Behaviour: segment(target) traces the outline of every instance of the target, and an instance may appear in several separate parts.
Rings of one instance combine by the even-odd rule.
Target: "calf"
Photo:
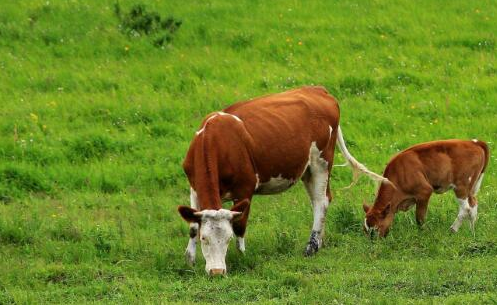
[[[384,175],[389,181],[381,184],[373,206],[363,205],[366,216],[363,229],[371,235],[376,228],[381,238],[387,234],[392,223],[396,212],[400,210],[407,211],[412,205],[416,205],[416,219],[418,224],[422,224],[426,217],[428,202],[432,193],[443,193],[451,189],[455,192],[459,206],[459,213],[451,227],[452,231],[457,232],[465,218],[469,217],[471,230],[473,230],[477,216],[477,204],[476,195],[480,187],[489,158],[489,149],[485,142],[474,140],[470,141],[456,140],[446,140],[425,143],[416,145],[401,152],[392,158],[386,167]]]
[[[321,247],[324,233],[324,224],[327,207],[331,199],[329,187],[329,176],[333,162],[336,140],[348,163],[356,173],[361,172],[376,180],[384,181],[384,178],[370,171],[350,155],[345,145],[339,124],[339,107],[335,99],[322,87],[304,87],[297,89],[237,103],[220,112],[212,113],[205,118],[191,143],[183,166],[191,187],[191,207],[180,206],[178,210],[182,217],[190,223],[190,238],[186,253],[187,260],[193,265],[195,258],[196,238],[199,232],[202,250],[206,263],[206,272],[210,274],[226,274],[225,258],[229,241],[234,234],[237,238],[237,247],[242,253],[245,249],[244,237],[250,208],[250,202],[254,194],[275,194],[285,191],[301,179],[305,186],[312,204],[314,221],[305,254],[312,255]],[[229,210],[222,208],[222,201],[234,201],[234,206]]]

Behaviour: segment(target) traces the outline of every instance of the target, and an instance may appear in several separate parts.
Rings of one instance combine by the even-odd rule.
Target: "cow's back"
[[[336,130],[339,122],[339,110],[337,101],[322,87],[304,87],[298,89],[266,96],[243,102],[236,103],[223,111],[232,114],[241,119],[245,128],[253,140],[252,152],[262,180],[266,180],[279,174],[283,177],[292,178],[301,174],[305,167],[309,157],[309,149],[312,142],[316,143],[317,147],[321,150],[328,146],[331,136],[330,130]]]

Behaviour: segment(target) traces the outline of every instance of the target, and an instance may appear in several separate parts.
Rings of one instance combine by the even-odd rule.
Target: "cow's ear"
[[[238,221],[244,214],[248,213],[250,206],[250,202],[248,199],[244,199],[233,206],[231,209],[232,217],[233,215],[232,221]]]
[[[190,207],[186,206],[179,206],[178,209],[178,211],[184,220],[191,223],[192,222],[200,222],[201,220],[201,212],[199,212],[196,210]]]
[[[363,202],[363,209],[366,214],[370,209],[370,206],[367,204],[365,203],[367,202]]]

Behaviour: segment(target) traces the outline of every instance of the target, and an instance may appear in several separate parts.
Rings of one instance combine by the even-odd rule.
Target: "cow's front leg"
[[[236,237],[236,247],[241,253],[245,253],[245,241],[244,237],[246,230],[248,219],[250,212],[250,200],[251,196],[245,195],[247,196],[239,196],[248,199],[240,200],[234,200],[234,206],[231,211],[237,211],[242,212],[242,216],[232,223],[233,231]],[[249,204],[244,207],[241,211],[237,209],[238,204],[243,201],[248,201]]]
[[[236,245],[237,249],[242,253],[246,252],[245,251],[245,241],[243,236],[237,236]]]
[[[189,231],[190,237],[189,242],[185,252],[185,256],[188,264],[193,265],[195,264],[196,250],[196,244],[199,226],[198,223],[190,223],[190,233]]]
[[[190,223],[190,227],[189,234],[190,238],[185,253],[185,257],[187,261],[188,264],[193,265],[195,264],[196,250],[196,246],[197,238],[199,230],[199,224],[197,223]],[[196,192],[193,188],[190,188],[190,206],[195,209],[199,209],[197,193]]]

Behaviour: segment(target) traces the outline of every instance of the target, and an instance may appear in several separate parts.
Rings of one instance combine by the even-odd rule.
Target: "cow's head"
[[[245,211],[247,211],[250,204],[248,200],[243,200],[231,208],[231,210],[224,209],[214,210],[206,210],[198,211],[192,208],[185,206],[180,206],[178,210],[182,217],[188,222],[195,222],[199,224],[200,230],[199,230],[202,252],[206,262],[205,270],[210,275],[221,275],[226,274],[226,266],[225,259],[229,243],[234,234],[232,225],[241,219]]]
[[[385,237],[388,233],[393,220],[394,214],[390,210],[390,204],[381,210],[376,209],[374,206],[370,206],[364,203],[363,206],[364,211],[366,214],[363,227],[364,231],[368,236],[372,238],[377,232],[380,237]]]

